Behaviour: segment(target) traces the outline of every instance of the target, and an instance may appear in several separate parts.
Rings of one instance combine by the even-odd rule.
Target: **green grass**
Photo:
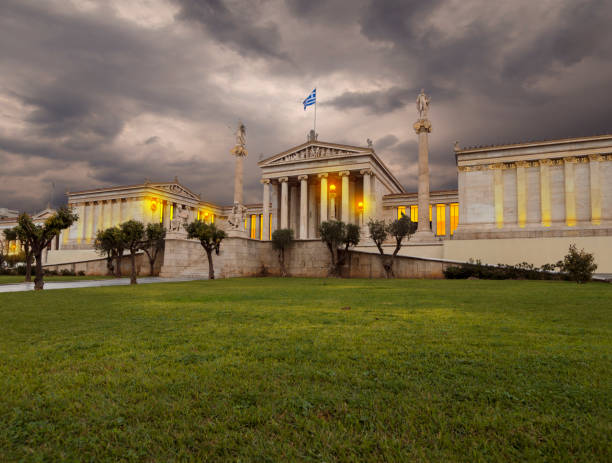
[[[451,462],[566,461],[612,461],[612,286],[605,284],[576,285],[568,282],[269,279],[227,280],[0,294],[0,461],[344,461]]]
[[[45,282],[57,281],[64,282],[84,280],[94,280],[114,278],[110,276],[45,276],[44,279]],[[5,284],[24,283],[24,276],[18,275],[0,275],[0,285]],[[34,275],[32,275],[32,283],[34,280]],[[127,277],[129,278],[129,274]]]

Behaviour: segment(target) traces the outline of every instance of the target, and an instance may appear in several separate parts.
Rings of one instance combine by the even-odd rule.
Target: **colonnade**
[[[293,228],[297,239],[311,239],[316,238],[317,229],[321,222],[333,219],[341,220],[346,223],[354,223],[362,225],[375,215],[377,202],[376,193],[376,177],[370,168],[356,171],[345,170],[334,172],[322,172],[314,174],[301,173],[296,175],[262,179],[263,191],[263,203],[261,225],[264,231],[262,235],[264,240],[270,239],[265,230]],[[280,215],[275,224],[270,222],[270,216],[274,219],[276,214]]]
[[[461,224],[480,223],[484,222],[481,217],[470,216],[470,202],[468,188],[473,188],[476,182],[471,179],[467,181],[464,176],[473,171],[492,171],[492,187],[493,221],[496,228],[514,227],[523,228],[529,224],[550,227],[554,225],[573,227],[579,222],[600,225],[602,220],[602,187],[601,170],[603,161],[612,160],[612,155],[591,154],[582,156],[571,156],[525,161],[500,162],[492,164],[459,167],[459,194],[462,212]]]

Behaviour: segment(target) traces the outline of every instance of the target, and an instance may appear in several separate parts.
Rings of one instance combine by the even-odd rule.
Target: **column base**
[[[434,242],[438,241],[437,239],[431,230],[420,230],[422,231],[418,231],[411,236],[409,241],[413,242],[417,242],[421,243],[426,242]]]

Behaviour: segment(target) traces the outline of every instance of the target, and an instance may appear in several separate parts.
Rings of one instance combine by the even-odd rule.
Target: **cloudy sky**
[[[0,0],[0,207],[33,211],[43,208],[51,197],[55,206],[65,202],[64,192],[103,186],[169,180],[175,177],[208,200],[229,205],[232,199],[233,163],[229,153],[234,141],[232,130],[241,119],[247,127],[246,202],[261,202],[257,160],[302,143],[312,125],[312,108],[305,112],[300,103],[316,85],[318,93],[317,126],[320,140],[365,146],[367,137],[409,191],[416,188],[416,136],[411,127],[416,118],[415,97],[422,86],[430,95],[432,189],[457,187],[452,145],[455,139],[463,146],[610,133],[612,125],[612,2],[601,0],[515,0],[509,1],[473,0],[245,0]]]

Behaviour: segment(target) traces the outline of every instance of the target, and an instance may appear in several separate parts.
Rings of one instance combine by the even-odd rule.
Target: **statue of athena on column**
[[[419,113],[419,119],[425,119],[427,118],[430,100],[430,97],[425,94],[424,89],[421,89],[421,93],[417,96],[416,103],[417,110]]]

